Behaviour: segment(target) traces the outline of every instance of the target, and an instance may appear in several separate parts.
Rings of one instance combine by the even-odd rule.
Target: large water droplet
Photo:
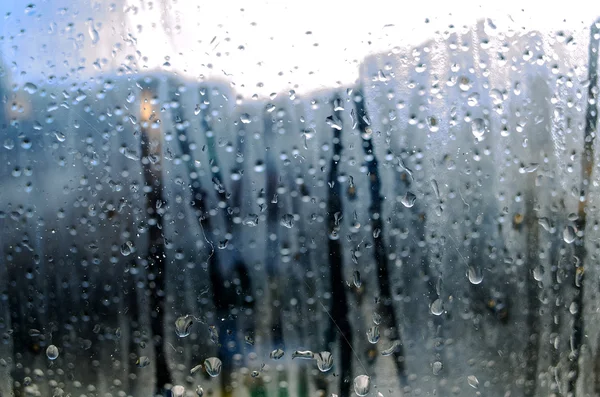
[[[177,319],[175,323],[175,327],[176,333],[180,338],[187,337],[190,333],[191,328],[193,324],[193,317],[188,315],[184,316],[182,316]]]
[[[365,375],[358,375],[354,380],[354,389],[355,393],[359,396],[365,396],[369,393],[371,380],[369,376]]]
[[[221,373],[222,363],[220,359],[216,357],[209,357],[211,358],[207,358],[204,362],[205,369],[208,375],[212,377],[217,377]]]
[[[380,333],[379,328],[376,324],[375,326],[370,327],[367,332],[367,335],[369,343],[374,344],[375,344],[379,341],[380,337]]]
[[[50,360],[55,360],[57,359],[59,355],[59,351],[57,347],[54,345],[49,345],[46,351],[47,358]]]
[[[327,351],[322,351],[324,352],[321,352],[316,355],[317,365],[318,369],[322,372],[328,372],[333,366],[333,357],[331,353]]]

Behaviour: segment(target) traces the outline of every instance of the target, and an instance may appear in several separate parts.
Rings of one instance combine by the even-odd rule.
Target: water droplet
[[[340,98],[336,98],[334,101],[333,106],[334,104],[334,111],[343,111],[344,109],[342,100]]]
[[[251,123],[251,116],[247,113],[242,113],[244,114],[240,115],[240,119],[243,124],[247,124]]]
[[[197,372],[202,369],[202,364],[198,364],[200,365],[197,365],[190,369],[190,374],[192,374],[192,375],[196,373]]]
[[[46,351],[47,358],[50,360],[55,360],[57,359],[59,355],[59,351],[57,347],[54,345],[49,345]]]
[[[128,241],[121,245],[120,250],[122,255],[124,256],[128,256],[135,251],[135,249],[132,242],[130,241]]]
[[[246,344],[253,346],[255,342],[254,343],[254,339],[250,336],[246,335],[244,338]]]
[[[185,388],[184,387],[180,385],[177,385],[172,388],[172,393],[173,397],[183,397],[183,396],[185,392]]]
[[[95,28],[93,22],[89,25],[88,31],[92,44],[96,44],[99,40],[99,34],[97,30]]]
[[[251,377],[255,378],[259,376],[260,374],[260,372],[255,370],[251,372]]]
[[[324,352],[321,352],[316,355],[317,365],[318,369],[322,372],[328,372],[333,366],[333,357],[331,353],[327,351],[322,351]]]
[[[376,239],[380,236],[381,230],[382,229],[377,228],[373,230],[373,238]]]
[[[478,141],[482,141],[484,137],[487,127],[485,121],[481,118],[476,118],[472,120],[471,125],[472,133]]]
[[[400,343],[398,340],[394,340],[396,341],[393,341],[390,347],[386,349],[381,351],[381,354],[384,356],[389,356],[395,353],[400,345]]]
[[[23,88],[25,92],[26,92],[29,94],[34,94],[37,92],[38,88],[36,85],[30,82],[26,82]]]
[[[554,229],[551,223],[550,219],[549,219],[545,217],[542,217],[538,219],[539,226],[540,225],[546,231],[550,233],[554,233]]]
[[[292,359],[296,358],[307,359],[313,359],[314,357],[314,353],[311,351],[305,350],[307,351],[300,351],[296,350],[292,355]]]
[[[368,329],[367,334],[368,339],[369,343],[374,344],[375,344],[379,341],[380,337],[380,333],[379,328],[376,324]]]
[[[280,349],[275,349],[277,350],[273,350],[270,354],[270,358],[276,360],[281,359],[284,355],[285,354],[284,350]]]
[[[468,384],[472,387],[476,389],[478,388],[479,384],[478,378],[473,375],[471,375],[467,377]]]
[[[380,314],[376,312],[374,312],[373,315],[373,323],[377,325],[380,325],[382,318]]]
[[[178,317],[175,323],[175,329],[176,333],[180,338],[187,337],[190,333],[191,328],[193,324],[193,317],[189,315]]]
[[[360,375],[354,378],[354,390],[357,395],[363,397],[361,396],[365,396],[369,393],[370,387],[370,382],[371,380],[369,376],[365,375]]]
[[[443,368],[443,364],[439,361],[437,361],[432,364],[432,371],[434,375],[438,375],[441,371]]]
[[[427,118],[427,124],[430,131],[435,133],[439,131],[439,123],[436,117],[431,116]]]
[[[342,130],[342,122],[336,117],[332,115],[326,118],[326,122],[330,127],[339,131],[340,130]]]
[[[208,375],[212,377],[216,377],[220,374],[222,366],[222,363],[220,359],[216,357],[210,357],[204,361],[204,366],[206,371]]]
[[[437,316],[441,315],[443,312],[443,302],[442,300],[438,298],[432,303],[430,307],[431,313]]]
[[[54,134],[56,138],[59,142],[64,142],[66,140],[66,136],[61,132],[57,131],[54,131]]]
[[[543,278],[544,272],[544,270],[542,266],[541,265],[537,265],[533,270],[532,272],[533,276],[536,281],[541,282]]]
[[[575,285],[577,288],[581,288],[582,283],[584,274],[584,267],[582,266],[577,266],[575,276]]]
[[[136,366],[140,368],[143,368],[149,365],[150,363],[150,359],[146,356],[141,356],[137,359],[136,364]]]
[[[210,339],[213,343],[218,345],[219,336],[218,334],[218,330],[215,325],[210,325],[209,328],[209,335]]]
[[[357,270],[353,272],[353,283],[356,288],[360,288],[362,284],[361,276],[359,271]]]
[[[41,335],[41,332],[39,330],[35,329],[30,329],[29,331],[29,335],[33,337],[36,337]]]
[[[416,195],[409,191],[407,191],[404,196],[403,195],[400,199],[401,203],[407,208],[409,208],[413,207],[416,201]]]
[[[294,216],[291,214],[286,214],[282,216],[280,223],[283,226],[290,229],[293,227],[294,223]]]
[[[199,396],[197,397],[203,397],[204,393],[204,391],[202,387],[198,385],[195,390],[197,395]]]
[[[248,214],[244,219],[242,223],[243,223],[243,225],[251,227],[255,227],[258,225],[259,219],[258,215],[254,214]]]
[[[469,280],[471,284],[476,285],[480,284],[483,280],[483,273],[481,268],[473,266],[469,266],[467,273],[468,277]]]
[[[570,225],[567,225],[563,231],[563,240],[568,244],[570,244],[574,242],[576,238],[576,233],[574,227]]]

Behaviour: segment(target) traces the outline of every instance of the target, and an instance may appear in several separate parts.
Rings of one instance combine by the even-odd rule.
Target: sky
[[[420,44],[452,25],[457,27],[474,25],[478,19],[491,18],[499,33],[513,30],[517,34],[532,30],[550,31],[586,29],[600,13],[600,3],[577,0],[569,1],[567,6],[559,7],[545,1],[452,1],[430,0],[425,2],[377,0],[363,2],[308,0],[298,1],[256,0],[252,1],[138,0],[90,1],[46,0],[26,2],[19,0],[0,1],[0,11],[4,17],[0,43],[4,63],[9,65],[11,79],[21,83],[48,79],[50,75],[87,77],[113,72],[122,64],[135,65],[125,57],[130,55],[140,70],[167,70],[192,79],[219,78],[227,80],[243,95],[262,95],[294,88],[298,93],[356,81],[360,62],[369,54],[387,52],[396,47],[406,47]],[[68,71],[79,68],[76,74]]]

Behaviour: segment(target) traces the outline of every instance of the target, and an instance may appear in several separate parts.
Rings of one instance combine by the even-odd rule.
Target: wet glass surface
[[[49,2],[0,4],[3,17],[0,50],[0,396],[301,396],[589,396],[600,390],[599,232],[597,155],[599,6],[580,5],[542,17],[507,4],[501,13],[485,7],[459,17],[422,6],[414,15],[400,14],[391,2],[355,11],[325,5],[315,20],[302,19],[312,6],[264,4],[198,4],[186,1]]]

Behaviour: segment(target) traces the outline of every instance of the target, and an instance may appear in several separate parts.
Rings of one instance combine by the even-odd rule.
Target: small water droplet
[[[370,387],[370,382],[371,380],[369,376],[365,375],[360,375],[354,378],[354,390],[357,395],[363,397],[361,396],[365,396],[369,393]]]
[[[443,368],[443,364],[439,361],[437,361],[432,364],[432,371],[434,375],[438,375],[441,371]]]
[[[244,114],[240,115],[240,119],[243,124],[247,124],[251,123],[251,116],[247,113],[242,113]]]
[[[430,309],[431,313],[437,316],[441,315],[443,312],[443,302],[442,300],[438,298],[431,304]]]
[[[130,241],[128,241],[121,245],[120,250],[121,254],[124,256],[128,256],[135,251],[135,249],[132,242]]]
[[[285,227],[289,229],[290,229],[293,227],[294,223],[294,216],[291,214],[286,214],[282,216],[280,224]]]
[[[353,272],[353,283],[356,288],[360,288],[362,284],[361,276],[359,271],[357,270]]]
[[[206,371],[209,376],[213,377],[217,377],[221,373],[222,363],[220,359],[216,357],[209,357],[211,358],[207,358],[204,362],[204,366]]]
[[[379,341],[380,337],[380,333],[379,328],[377,325],[373,325],[375,326],[370,327],[367,332],[367,336],[369,343],[374,344],[375,344]]]
[[[246,344],[253,346],[255,342],[254,343],[254,339],[250,336],[248,335],[247,334],[244,338]]]
[[[333,357],[331,353],[327,351],[322,351],[324,352],[321,352],[316,355],[317,365],[318,369],[322,372],[328,372],[333,366]]]
[[[192,375],[196,373],[197,372],[202,369],[202,364],[198,364],[200,365],[197,365],[190,369],[190,374],[192,374]]]
[[[541,282],[543,278],[544,272],[543,266],[539,265],[534,268],[532,273],[535,280],[539,282]]]
[[[437,119],[435,117],[431,116],[427,118],[427,124],[430,131],[434,133],[439,131],[439,123]]]
[[[395,353],[400,345],[400,342],[396,340],[392,342],[391,346],[386,349],[382,350],[381,353],[384,356],[389,356]]]
[[[255,378],[259,376],[260,374],[260,372],[255,370],[251,372],[251,377]]]
[[[55,360],[57,359],[59,355],[59,351],[57,347],[54,345],[49,345],[46,351],[47,358],[50,360]]]
[[[574,227],[570,225],[567,225],[563,231],[563,240],[568,244],[570,244],[574,242],[576,238],[576,233]]]
[[[276,360],[281,359],[284,355],[285,354],[284,350],[280,349],[274,349],[270,354],[270,358]]]
[[[480,284],[483,280],[483,273],[481,268],[473,266],[469,266],[467,273],[468,277],[469,280],[471,284],[476,285]]]
[[[29,94],[34,94],[37,92],[38,88],[36,85],[30,82],[26,82],[23,88],[25,92],[26,92]]]
[[[380,314],[376,312],[374,312],[373,315],[373,323],[377,325],[380,325],[382,318]]]
[[[342,130],[342,122],[336,117],[332,115],[326,118],[326,122],[330,127],[339,131]]]
[[[471,375],[467,377],[468,384],[472,387],[476,389],[478,388],[479,384],[478,378],[473,375]]]
[[[408,191],[400,199],[401,203],[407,208],[410,208],[414,206],[417,197],[412,192]]]
[[[204,393],[204,391],[202,387],[198,385],[195,390],[198,397],[203,397]]]
[[[136,366],[140,368],[143,368],[149,365],[150,363],[150,359],[146,356],[141,356],[137,359],[136,364]]]
[[[185,392],[185,388],[184,387],[180,385],[177,385],[172,388],[172,393],[173,397],[183,397],[183,396]]]
[[[178,317],[175,323],[175,329],[176,333],[180,338],[187,337],[190,333],[191,328],[193,324],[193,317],[188,315],[184,316]]]
[[[478,141],[482,141],[484,138],[485,133],[487,128],[485,121],[481,118],[476,118],[472,120],[471,125],[472,133]]]
[[[307,351],[302,351],[296,350],[292,355],[292,359],[296,358],[307,359],[313,359],[314,357],[314,353],[311,351],[305,350]]]
[[[61,132],[57,131],[54,131],[54,134],[56,138],[59,142],[64,142],[66,140],[66,136]]]

